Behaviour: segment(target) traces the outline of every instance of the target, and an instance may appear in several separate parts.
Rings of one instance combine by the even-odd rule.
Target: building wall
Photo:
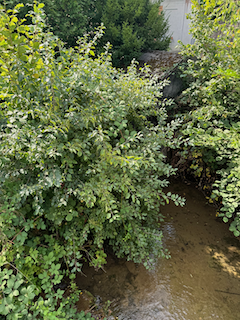
[[[163,0],[161,9],[165,12],[166,18],[167,16],[169,20],[170,32],[172,39],[172,43],[171,41],[170,47],[172,51],[177,51],[178,40],[181,40],[184,44],[188,44],[193,43],[193,41],[192,37],[189,33],[189,26],[190,20],[187,20],[186,15],[186,14],[190,13],[191,9],[191,0]]]

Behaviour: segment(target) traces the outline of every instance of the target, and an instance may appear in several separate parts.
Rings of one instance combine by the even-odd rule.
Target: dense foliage
[[[170,37],[168,34],[168,24],[163,12],[159,13],[160,0],[154,2],[147,0],[99,0],[97,3],[98,20],[102,22],[106,28],[106,31],[102,39],[103,43],[110,42],[113,46],[112,54],[114,66],[128,65],[133,58],[138,58],[142,51],[151,50],[165,50],[169,47],[170,41]]]
[[[44,15],[40,5],[35,4],[31,13],[32,23],[27,25],[16,17],[20,4],[12,11],[0,10],[0,140],[0,204],[1,208],[0,225],[1,252],[0,259],[0,313],[10,319],[86,319],[90,317],[77,312],[73,306],[78,298],[79,292],[74,282],[76,272],[81,271],[82,263],[88,260],[91,265],[99,269],[106,261],[105,246],[110,246],[117,256],[143,263],[147,267],[159,256],[165,256],[159,224],[162,218],[159,208],[171,199],[176,205],[184,203],[181,198],[170,193],[165,194],[162,189],[169,184],[166,178],[176,171],[166,164],[161,149],[165,146],[177,146],[174,131],[179,122],[166,123],[166,114],[164,106],[156,107],[163,84],[151,77],[147,68],[141,70],[140,76],[134,63],[124,72],[113,68],[107,51],[100,56],[95,56],[94,49],[95,41],[103,34],[100,28],[92,40],[83,38],[76,49],[66,49],[52,33],[45,33]],[[58,285],[65,280],[69,286],[67,295]],[[156,125],[148,120],[154,117]]]
[[[220,1],[210,0],[201,2],[194,0],[192,8],[191,21],[191,32],[196,42],[192,45],[184,46],[182,53],[188,58],[186,74],[192,79],[191,85],[184,95],[184,101],[192,106],[192,111],[189,116],[186,116],[187,122],[184,133],[190,136],[190,140],[193,146],[192,155],[195,160],[192,166],[203,179],[212,172],[217,171],[217,179],[214,184],[211,199],[222,203],[219,216],[223,217],[224,222],[231,221],[230,229],[236,236],[240,236],[240,21],[240,6],[238,1],[232,0]],[[203,170],[203,162],[207,166],[208,171]]]
[[[133,58],[139,58],[142,51],[149,50],[164,50],[168,48],[171,36],[167,35],[168,29],[168,24],[163,12],[159,15],[159,8],[161,1],[159,0],[153,3],[148,0],[91,0],[43,0],[47,21],[51,28],[53,33],[70,46],[75,46],[78,38],[82,36],[87,32],[91,32],[103,23],[106,28],[105,34],[102,38],[99,50],[109,41],[113,45],[112,54],[112,58],[114,66],[128,66]],[[31,8],[35,0],[21,0],[25,5],[20,11],[19,17],[23,18]],[[7,8],[11,8],[20,2],[17,0],[0,0],[0,4],[5,4]]]
[[[74,46],[79,37],[93,29],[91,25],[92,18],[96,16],[95,7],[95,1],[91,0],[45,0],[41,1],[45,4],[44,9],[46,14],[46,18],[47,22],[51,27],[52,32],[56,35],[62,40],[69,46]],[[19,3],[23,3],[25,6],[20,9],[18,17],[21,19],[25,17],[28,12],[32,10],[32,6],[35,0],[0,0],[0,4],[5,5],[8,10],[12,8]],[[31,19],[27,18],[27,22],[31,23]]]

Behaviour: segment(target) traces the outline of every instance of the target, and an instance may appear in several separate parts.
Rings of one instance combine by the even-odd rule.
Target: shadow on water
[[[119,320],[206,320],[214,319],[229,320],[240,320],[240,242],[228,230],[228,226],[216,220],[215,209],[206,204],[204,196],[192,186],[188,186],[178,182],[169,188],[170,191],[177,193],[186,197],[187,202],[184,208],[176,207],[170,204],[161,209],[166,218],[166,222],[162,225],[164,236],[164,245],[171,251],[171,260],[161,259],[152,271],[147,271],[143,266],[110,257],[104,271],[101,270],[97,272],[90,268],[86,268],[84,272],[87,276],[78,275],[78,283],[81,288],[88,290],[104,302],[108,300],[112,301],[111,307],[113,314],[107,319],[112,319],[117,315]]]

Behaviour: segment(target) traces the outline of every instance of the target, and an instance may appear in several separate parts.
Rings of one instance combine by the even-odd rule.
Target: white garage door
[[[178,40],[180,40],[185,44],[191,43],[192,39],[191,35],[189,33],[189,20],[186,19],[186,14],[190,12],[191,8],[191,5],[190,0],[165,0],[162,4],[166,17],[168,17],[169,21],[170,29],[170,33],[172,37],[172,41],[170,46],[172,50],[177,50]]]

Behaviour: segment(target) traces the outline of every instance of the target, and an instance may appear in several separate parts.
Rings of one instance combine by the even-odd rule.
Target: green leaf
[[[15,290],[11,293],[15,296],[18,296],[19,295],[19,291],[17,290]]]
[[[15,281],[13,277],[11,277],[7,282],[7,287],[9,288],[13,288],[14,284]]]
[[[236,237],[240,236],[240,232],[238,230],[234,230],[234,232],[233,232],[235,237]]]
[[[73,217],[72,213],[68,213],[67,217],[66,215],[66,220],[69,221],[70,221],[74,218]]]

